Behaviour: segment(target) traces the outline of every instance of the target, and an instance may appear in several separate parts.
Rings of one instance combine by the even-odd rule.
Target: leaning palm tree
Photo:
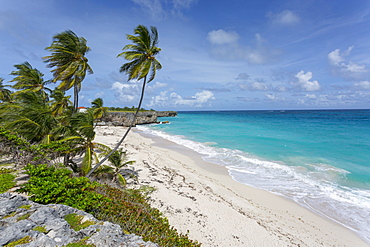
[[[81,89],[81,85],[87,73],[91,74],[94,72],[88,63],[88,60],[85,56],[90,50],[86,43],[88,42],[82,37],[78,37],[71,29],[54,36],[51,46],[47,47],[46,50],[49,50],[52,54],[43,58],[44,62],[48,63],[47,67],[55,69],[52,70],[54,78],[53,82],[61,81],[57,88],[66,91],[73,87],[74,89],[74,112],[77,112],[78,106],[78,95]]]
[[[16,95],[13,103],[9,103],[1,104],[0,109],[0,114],[1,124],[6,128],[12,130],[16,130],[18,134],[25,138],[32,143],[49,143],[53,137],[52,130],[56,128],[59,124],[56,118],[52,115],[50,106],[39,93],[32,91],[25,91]]]
[[[17,76],[14,79],[9,82],[15,82],[15,83],[12,87],[19,90],[16,94],[22,92],[26,92],[31,91],[36,92],[42,95],[42,96],[46,101],[48,98],[48,93],[45,91],[51,92],[51,89],[47,88],[45,85],[51,82],[49,80],[44,82],[43,76],[45,75],[35,68],[34,68],[27,62],[23,62],[25,63],[19,64],[14,66],[17,70],[11,72],[11,75]]]
[[[128,80],[143,80],[141,95],[138,106],[133,119],[128,129],[117,144],[108,155],[99,162],[86,176],[89,176],[113,153],[117,150],[124,140],[135,123],[137,115],[141,107],[144,95],[146,84],[152,81],[155,77],[156,71],[161,69],[162,66],[155,56],[162,50],[157,47],[158,41],[158,33],[156,27],[150,27],[150,32],[144,25],[139,25],[134,31],[134,35],[127,35],[127,39],[133,42],[133,44],[128,44],[123,48],[123,52],[118,55],[118,57],[123,57],[130,62],[123,64],[119,71],[128,75]]]

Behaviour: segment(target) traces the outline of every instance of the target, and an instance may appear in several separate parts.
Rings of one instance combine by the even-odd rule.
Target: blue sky
[[[126,60],[116,57],[127,43],[126,34],[132,34],[137,25],[156,26],[159,33],[159,46],[162,50],[157,58],[163,65],[155,80],[148,84],[143,107],[161,110],[241,110],[274,109],[337,109],[370,108],[370,0],[349,0],[261,0],[257,1],[241,0],[118,0],[67,0],[63,1],[49,0],[0,0],[0,75],[6,82],[12,79],[10,72],[14,70],[13,65],[27,61],[45,74],[44,79],[51,79],[51,73],[41,58],[50,54],[44,49],[51,44],[53,35],[69,29],[86,39],[91,52],[86,55],[95,74],[87,76],[82,85],[80,96],[80,106],[90,106],[91,101],[99,97],[103,98],[105,106],[137,106],[141,84],[137,82],[127,82],[127,77],[119,72],[119,68]]]

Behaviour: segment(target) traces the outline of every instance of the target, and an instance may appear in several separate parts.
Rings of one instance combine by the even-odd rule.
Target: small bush
[[[3,193],[7,191],[16,185],[16,182],[13,180],[17,177],[15,175],[8,173],[1,173],[0,176],[0,193]]]
[[[93,191],[95,187],[99,185],[98,183],[91,183],[89,179],[85,177],[71,177],[71,171],[67,169],[57,169],[54,167],[49,167],[46,165],[29,165],[25,167],[26,173],[30,175],[30,179],[19,191],[31,194],[30,199],[38,203],[47,204],[53,203],[58,204],[58,203],[68,205],[75,208],[86,211],[91,211],[99,206],[99,204],[105,201],[103,196]]]

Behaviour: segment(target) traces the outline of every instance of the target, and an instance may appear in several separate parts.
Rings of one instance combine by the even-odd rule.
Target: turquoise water
[[[176,118],[160,118],[161,122],[167,120],[171,123],[137,127],[145,132],[165,138],[202,154],[205,160],[227,167],[231,176],[237,181],[287,197],[316,212],[324,215],[338,222],[355,231],[370,242],[370,110],[324,110],[320,111],[231,111],[209,112],[180,112]]]

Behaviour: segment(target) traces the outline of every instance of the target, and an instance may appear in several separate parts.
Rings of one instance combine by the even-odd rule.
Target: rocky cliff
[[[90,246],[103,247],[110,246],[114,247],[118,246],[133,247],[139,246],[148,247],[158,247],[158,245],[150,242],[144,242],[141,237],[131,234],[124,234],[120,226],[109,222],[103,222],[96,219],[93,216],[82,211],[65,205],[55,204],[43,205],[35,203],[21,196],[8,193],[0,194],[0,246],[13,246],[18,245],[26,247],[36,247],[45,246],[49,247],[60,246],[64,246],[72,243],[81,244],[77,246]]]
[[[102,121],[98,123],[98,125],[115,126],[123,126],[128,127],[132,121],[134,117],[134,113],[132,112],[109,112],[103,119],[102,117]],[[135,125],[146,124],[154,123],[158,123],[158,117],[169,117],[176,116],[178,112],[170,111],[147,111],[145,112],[139,112],[137,118],[135,122]]]

